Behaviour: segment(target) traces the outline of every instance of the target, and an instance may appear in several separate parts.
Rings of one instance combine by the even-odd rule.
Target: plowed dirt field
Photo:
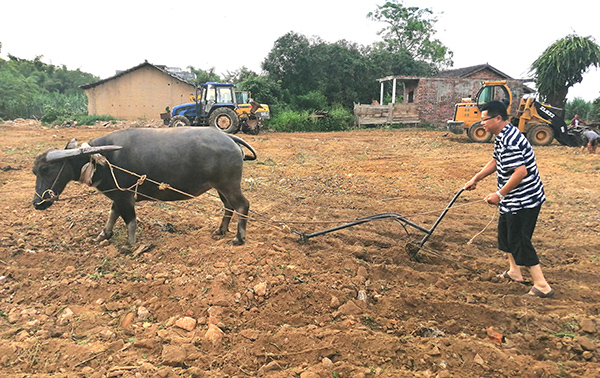
[[[171,203],[143,202],[138,205],[137,245],[127,248],[125,224],[119,219],[111,242],[94,243],[108,216],[110,200],[83,184],[69,183],[59,202],[43,212],[32,209],[35,179],[31,171],[34,156],[53,147],[63,148],[72,137],[84,142],[119,128],[141,126],[128,123],[48,129],[31,120],[0,124],[0,365],[1,377],[267,377],[272,378],[459,377],[600,377],[600,204],[598,200],[600,156],[556,144],[535,149],[547,197],[533,238],[547,278],[557,294],[552,300],[523,297],[530,287],[494,277],[508,267],[504,255],[495,248],[497,209],[481,201],[484,196],[495,189],[495,179],[489,176],[475,191],[462,193],[420,252],[421,262],[413,261],[405,250],[411,241],[423,239],[424,232],[393,219],[377,220],[302,241],[300,235],[332,227],[369,215],[394,211],[428,230],[455,194],[491,157],[493,145],[468,143],[466,136],[441,131],[376,129],[334,133],[265,133],[254,136],[239,134],[258,151],[258,160],[245,163],[243,189],[252,209],[245,246],[229,246],[236,224],[223,239],[212,238],[222,215],[221,203],[212,191],[193,200]]]

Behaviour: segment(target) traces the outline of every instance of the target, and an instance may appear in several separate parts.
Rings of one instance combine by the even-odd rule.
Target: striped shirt
[[[533,149],[527,139],[518,129],[510,123],[495,137],[493,158],[496,160],[497,182],[498,191],[507,183],[515,169],[520,166],[525,166],[528,175],[519,183],[517,187],[510,191],[500,203],[499,208],[501,214],[512,212],[526,208],[533,208],[542,204],[545,200],[544,188],[539,174]]]

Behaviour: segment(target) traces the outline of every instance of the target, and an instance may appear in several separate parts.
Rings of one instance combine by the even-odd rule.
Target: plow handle
[[[422,247],[432,234],[443,218],[465,189],[461,188],[454,196],[442,213],[438,218],[434,224],[429,231],[419,243],[417,246]]]

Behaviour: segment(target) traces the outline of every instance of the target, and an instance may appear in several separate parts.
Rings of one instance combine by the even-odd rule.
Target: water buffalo
[[[135,209],[135,201],[156,199],[164,201],[186,200],[199,195],[212,188],[216,189],[225,209],[221,223],[214,235],[225,235],[234,210],[243,216],[238,217],[237,233],[231,244],[238,245],[244,244],[249,203],[241,191],[243,160],[255,160],[257,155],[250,145],[240,138],[213,128],[182,127],[165,129],[124,129],[91,140],[88,146],[78,148],[76,139],[71,140],[63,150],[51,150],[36,156],[32,172],[37,176],[33,204],[36,209],[43,210],[51,206],[70,181],[77,180],[87,175],[89,184],[97,188],[113,201],[109,218],[97,241],[108,239],[112,236],[114,224],[120,215],[123,219],[128,229],[128,244],[134,244],[137,223]],[[132,174],[145,175],[147,179],[137,186],[140,178]],[[242,146],[246,147],[253,155],[245,155]]]

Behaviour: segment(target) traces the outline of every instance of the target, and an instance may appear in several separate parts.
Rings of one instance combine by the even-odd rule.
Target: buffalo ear
[[[64,149],[73,149],[78,148],[78,143],[76,138],[72,138],[67,144]]]

